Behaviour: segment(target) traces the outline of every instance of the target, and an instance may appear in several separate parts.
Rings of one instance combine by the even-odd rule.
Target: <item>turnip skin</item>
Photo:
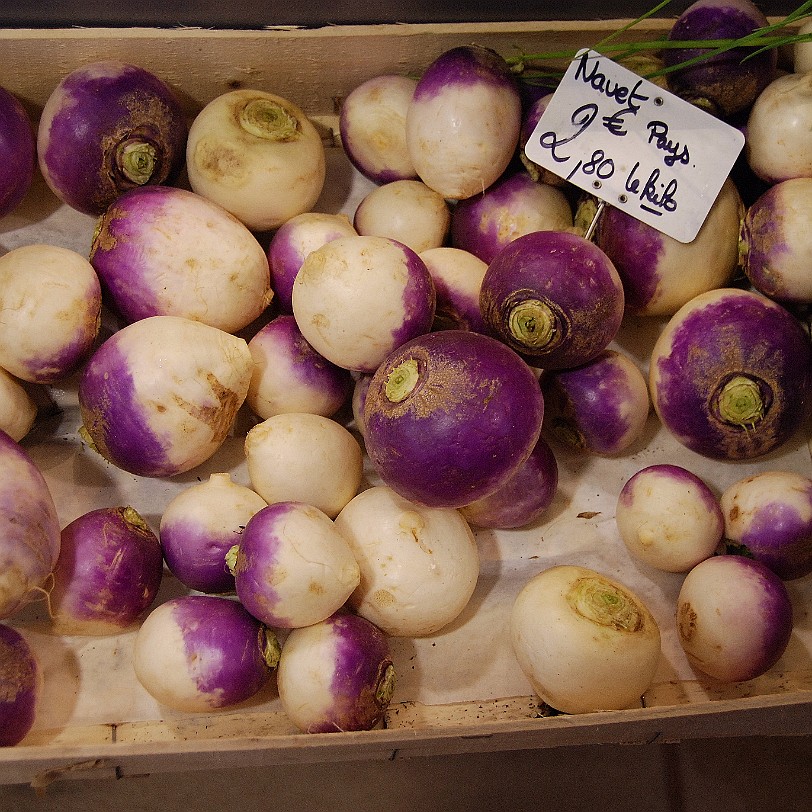
[[[254,413],[263,419],[282,413],[305,412],[331,417],[347,402],[354,384],[351,372],[332,363],[319,354],[303,337],[293,316],[281,313],[259,330],[248,342],[254,365],[246,402]]]
[[[545,424],[551,437],[574,450],[609,456],[623,453],[640,439],[645,429],[650,411],[650,400],[645,376],[633,360],[619,351],[607,349],[586,364],[566,370],[552,370],[541,374],[541,384],[545,402]]]
[[[325,620],[342,607],[360,582],[360,569],[348,542],[325,513],[312,505],[290,501],[270,504],[252,516],[229,558],[239,600],[252,615],[271,627],[288,629],[306,626]]]
[[[92,350],[100,329],[102,295],[99,279],[87,259],[73,250],[50,244],[27,244],[14,249],[0,257],[0,309],[3,315],[0,325],[0,366],[21,380],[33,383],[53,383],[63,380],[76,371]]]
[[[797,42],[793,45],[793,70],[797,73],[803,73],[812,71],[812,42],[808,40]],[[812,33],[812,20],[808,20],[800,25],[798,29],[798,33],[808,35]]]
[[[185,712],[204,712],[236,705],[255,695],[268,681],[278,658],[278,644],[274,635],[244,609],[239,602],[223,597],[207,595],[187,595],[165,601],[150,612],[136,634],[133,655],[133,665],[137,679],[148,693],[161,704]]]
[[[249,519],[268,504],[255,491],[232,480],[231,475],[224,472],[210,474],[208,479],[183,489],[168,503],[160,518],[159,536],[166,564],[178,580],[191,589],[205,593],[225,593],[235,591],[234,578],[226,564],[226,554],[237,543]]]
[[[697,475],[680,466],[668,464],[655,464],[641,469],[626,481],[618,496],[615,517],[621,539],[632,557],[654,568],[669,572],[687,572],[698,563],[714,554],[721,544],[725,525],[719,500],[707,484]]]
[[[550,184],[535,181],[524,171],[503,176],[483,192],[457,203],[453,211],[451,222],[451,239],[453,246],[469,251],[487,263],[491,262],[500,250],[515,238],[534,231],[563,231],[573,227],[573,211],[569,201],[561,189]]]
[[[731,288],[709,291],[690,300],[669,321],[653,347],[649,368],[649,387],[654,407],[662,422],[683,445],[706,457],[729,460],[758,458],[783,445],[800,426],[807,411],[812,363],[809,340],[797,320],[784,307],[756,292]]]
[[[0,367],[0,429],[10,436],[12,440],[19,442],[26,436],[32,428],[38,415],[38,407],[31,395],[21,382],[5,370]]]
[[[33,181],[36,165],[36,140],[35,133],[31,120],[22,104],[16,96],[4,88],[0,87],[0,219],[13,212],[22,202],[29,190]]]
[[[599,218],[595,241],[613,262],[623,283],[626,313],[644,316],[670,316],[695,295],[730,284],[738,268],[740,226],[746,210],[734,182],[728,179],[723,185],[696,237],[690,243],[682,243],[615,207],[605,207]]]
[[[741,238],[742,267],[753,287],[765,295],[787,305],[812,303],[812,275],[808,272],[812,264],[812,177],[790,179],[775,184],[760,195],[748,208],[742,224]]]
[[[34,725],[41,687],[42,678],[41,667],[33,650],[21,632],[10,626],[0,623],[0,747],[14,746],[24,739]]]
[[[135,626],[155,599],[163,577],[163,559],[159,539],[136,510],[129,506],[93,509],[79,516],[62,529],[60,544],[60,553],[53,571],[52,587],[49,591],[49,606],[53,629],[57,634],[107,635],[116,634]]]
[[[60,527],[56,506],[46,481],[27,451],[4,432],[0,432],[0,535],[3,539],[2,553],[0,553],[0,619],[11,617],[26,604],[39,595],[58,558],[60,545]]]
[[[321,622],[291,631],[282,647],[277,674],[277,681],[281,705],[293,723],[304,733],[323,733],[370,730],[378,725],[390,703],[395,688],[396,676],[387,636],[372,623],[362,617],[342,611]]]
[[[406,118],[406,139],[411,159],[421,180],[448,200],[465,199],[483,191],[501,176],[514,156],[521,126],[521,99],[516,80],[503,58],[491,49],[474,45],[448,49],[428,66],[418,81]]]
[[[505,482],[528,456],[539,438],[544,410],[543,398],[534,372],[508,347],[494,338],[470,331],[444,330],[418,337],[390,354],[373,376],[365,397],[363,414],[366,448],[370,460],[385,483],[404,497],[418,503],[436,507],[461,507],[489,494]]]
[[[680,643],[693,667],[722,682],[746,681],[761,675],[774,666],[786,650],[793,628],[793,607],[786,587],[781,579],[761,562],[738,555],[718,555],[700,562],[686,575],[677,599],[676,620]]]
[[[211,457],[223,443],[246,396],[252,371],[252,358],[244,340],[213,327],[181,317],[153,316],[127,325],[102,343],[86,363],[79,381],[78,395],[83,424],[82,431],[101,455],[119,468],[141,476],[158,477],[172,476],[190,470]]]
[[[621,583],[591,569],[572,565],[557,565],[544,570],[532,578],[522,587],[513,604],[510,620],[511,643],[520,667],[541,699],[557,711],[574,714],[639,706],[642,696],[651,684],[660,660],[661,641],[658,623],[643,602]]]
[[[720,500],[725,522],[725,538],[729,551],[741,553],[766,565],[784,581],[800,578],[812,572],[812,479],[791,471],[767,470],[735,482],[722,493]]]
[[[293,285],[292,298],[293,312],[302,335],[320,354],[337,365],[355,372],[374,372],[388,354],[403,343],[430,330],[435,313],[436,295],[431,275],[418,254],[398,241],[385,237],[357,235],[334,240],[311,252],[305,259]]]
[[[217,203],[232,213],[253,231],[271,231],[296,215],[312,210],[321,194],[326,175],[325,151],[319,133],[301,109],[291,101],[276,94],[254,89],[240,89],[224,93],[210,101],[197,115],[190,126],[186,152],[186,165],[191,189]]]
[[[546,369],[570,368],[590,361],[607,347],[617,334],[624,314],[624,294],[621,280],[610,258],[596,245],[573,232],[537,231],[518,237],[505,246],[490,263],[481,285],[480,306],[483,317],[491,332],[534,366]]]
[[[113,60],[102,60],[77,68],[62,79],[46,101],[38,126],[37,149],[40,169],[48,185],[58,197],[70,206],[86,214],[99,215],[123,192],[133,187],[170,181],[182,166],[188,130],[185,117],[174,94],[164,82],[143,68]]]
[[[267,253],[269,264],[272,288],[275,294],[275,303],[280,313],[292,315],[292,290],[295,278],[309,253],[336,238],[358,235],[350,220],[345,214],[328,214],[317,212],[304,212],[289,219],[276,230],[270,241]]]
[[[235,217],[210,200],[184,189],[164,186],[145,186],[125,192],[108,208],[98,221],[91,246],[90,261],[98,274],[112,306],[128,322],[156,315],[183,316],[234,334],[260,316],[273,299],[266,253],[252,233]]]
[[[479,553],[473,533],[460,510],[422,506],[400,496],[388,486],[374,486],[359,493],[344,507],[335,520],[335,526],[346,539],[360,567],[360,583],[348,600],[349,607],[392,636],[423,637],[436,633],[458,618],[470,601],[479,576]]]
[[[374,182],[381,184],[403,179],[415,179],[417,175],[406,142],[406,116],[417,85],[417,80],[407,76],[384,74],[365,81],[350,92],[343,102],[339,114],[339,132],[343,148],[349,160],[359,172]]]

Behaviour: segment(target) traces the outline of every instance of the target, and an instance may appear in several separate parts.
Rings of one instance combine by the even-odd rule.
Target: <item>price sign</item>
[[[581,50],[572,61],[524,148],[528,159],[681,242],[693,241],[745,143],[742,132],[592,50]]]

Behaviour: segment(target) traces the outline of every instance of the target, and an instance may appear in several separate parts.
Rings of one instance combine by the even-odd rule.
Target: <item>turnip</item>
[[[235,590],[234,579],[226,564],[226,554],[238,542],[249,519],[266,505],[265,500],[249,487],[236,483],[228,472],[215,472],[208,479],[185,488],[172,498],[160,517],[159,536],[166,564],[177,579],[191,589],[206,593],[225,593]]]
[[[664,426],[684,445],[703,456],[720,459],[754,459],[782,446],[802,424],[807,410],[812,362],[809,339],[797,320],[779,304],[754,291],[729,288],[710,291],[691,299],[670,319],[653,346],[649,366],[649,388],[654,407]]]
[[[544,570],[533,577],[522,587],[513,604],[510,619],[510,632],[512,647],[521,669],[540,698],[551,707],[561,712],[574,714],[639,706],[642,696],[651,684],[660,660],[661,640],[658,623],[643,601],[623,584],[594,570],[574,565],[557,565]]]
[[[292,630],[284,641],[277,671],[277,683],[282,707],[293,723],[304,733],[323,733],[370,730],[381,722],[394,692],[396,676],[387,638],[376,626],[363,618],[346,612],[339,612],[328,619],[310,626]]]
[[[335,526],[347,541],[360,567],[360,583],[349,599],[349,607],[391,636],[422,637],[436,633],[458,618],[470,600],[479,577],[479,554],[473,533],[460,511],[449,508],[430,508],[413,503],[382,484],[366,489],[353,498],[336,517]]]
[[[797,73],[803,73],[812,71],[812,39],[799,40],[794,43],[792,47],[793,53],[793,70]],[[798,34],[809,37],[812,33],[812,19],[807,19],[806,22],[802,22],[798,29]]]
[[[773,77],[777,61],[777,53],[774,48],[755,53],[755,48],[739,47],[714,55],[710,55],[698,62],[681,68],[669,74],[669,86],[677,94],[725,118],[748,109]],[[751,0],[697,0],[680,14],[669,31],[668,40],[675,41],[737,39],[748,35],[769,24],[764,14]],[[670,67],[707,54],[707,49],[686,47],[664,49],[662,58],[665,65]]]
[[[747,121],[744,151],[748,165],[758,177],[770,184],[797,177],[812,177],[812,139],[808,138],[812,126],[812,70],[805,73],[785,74],[774,79],[762,92],[752,106]]]
[[[788,645],[793,625],[793,607],[786,587],[781,579],[761,562],[738,555],[722,555],[709,558],[696,565],[685,577],[677,599],[676,620],[680,643],[691,665],[700,671],[722,682],[733,682],[749,680],[761,675],[777,663]]]
[[[38,126],[37,151],[41,172],[51,190],[68,205],[87,214],[99,215],[123,192],[134,187],[171,181],[183,165],[187,131],[186,119],[174,93],[162,80],[144,68],[112,60],[103,60],[84,65],[65,76],[52,91],[44,106]]]
[[[603,455],[616,455],[625,451],[642,437],[651,410],[646,378],[635,362],[628,356],[616,350],[606,349],[581,366],[563,370],[550,370],[541,375],[541,384],[545,402],[545,428],[555,440],[574,450]]]
[[[564,179],[532,161],[526,155],[525,148],[541,117],[553,96],[552,92],[545,92],[526,104],[523,112],[518,146],[520,162],[532,180],[549,184],[555,186],[565,186]]]
[[[274,503],[258,511],[248,522],[239,540],[228,553],[227,562],[235,579],[236,593],[243,606],[254,616],[269,626],[288,629],[306,626],[325,620],[342,607],[360,582],[360,569],[348,542],[325,513],[312,505],[289,501]]]
[[[312,210],[321,193],[326,175],[325,151],[319,133],[303,111],[291,101],[273,93],[256,89],[238,89],[221,94],[209,102],[197,115],[190,126],[186,152],[186,167],[191,188],[229,211],[254,231],[268,231],[277,228],[294,216]]]
[[[616,506],[615,519],[621,539],[632,557],[654,568],[669,572],[687,572],[698,563],[714,554],[721,544],[724,530],[724,520],[718,498],[702,478],[681,466],[661,463],[648,466],[638,471],[626,481],[619,494]]]
[[[376,183],[387,183],[395,180],[416,178],[416,172],[406,142],[406,116],[418,81],[405,75],[384,74],[367,80],[353,89],[342,102],[339,114],[339,132],[343,149],[350,161],[360,173]]]
[[[27,112],[17,97],[4,88],[0,86],[0,218],[7,216],[17,208],[31,187],[36,166],[36,143],[35,132]]]
[[[790,179],[774,184],[764,192],[748,207],[741,229],[741,258],[744,271],[754,288],[766,295],[788,305],[812,303],[812,281],[809,270],[812,265],[812,177]]]
[[[461,508],[461,513],[470,524],[483,528],[496,529],[512,529],[526,526],[540,518],[551,504],[557,492],[559,476],[558,463],[553,451],[544,438],[540,437],[530,455],[507,481],[495,491]]]
[[[56,507],[47,482],[27,451],[5,433],[0,431],[0,537],[3,541],[0,556],[0,619],[10,617],[38,595],[44,592],[43,587],[57,560],[60,543],[60,527]]]
[[[696,237],[688,243],[681,242],[615,207],[604,207],[598,219],[595,242],[612,260],[623,282],[626,312],[646,316],[670,316],[691,298],[706,291],[728,285],[738,269],[740,224],[745,212],[743,202],[735,184],[729,179],[724,183]]]
[[[561,189],[554,185],[535,181],[525,172],[516,171],[503,176],[483,192],[457,203],[453,211],[451,223],[451,241],[454,246],[468,251],[489,264],[500,250],[517,237],[536,231],[564,231],[573,227],[573,212],[570,202]]]
[[[434,283],[436,299],[435,316],[432,329],[459,329],[485,333],[487,329],[481,314],[479,303],[481,283],[487,268],[487,263],[467,250],[450,246],[441,246],[421,251],[420,257],[426,265]]]
[[[34,725],[41,688],[42,676],[41,667],[34,651],[20,631],[8,625],[0,624],[0,747],[16,745],[25,738]]]
[[[416,252],[401,243],[386,237],[358,235],[336,239],[311,252],[305,259],[294,282],[292,294],[293,312],[302,335],[323,356],[337,365],[358,372],[373,372],[390,352],[409,339],[427,332],[431,327],[435,312],[436,296],[430,273]]]
[[[624,295],[621,280],[610,258],[597,246],[580,235],[568,232],[538,231],[518,237],[505,246],[490,263],[482,282],[480,304],[484,320],[493,334],[535,366],[546,369],[557,369],[574,367],[592,360],[613,340],[619,329],[624,311]]]
[[[274,634],[253,617],[236,601],[224,597],[205,595],[187,595],[168,600],[151,611],[137,632],[133,652],[133,666],[137,678],[146,691],[162,705],[185,712],[204,712],[236,705],[252,697],[268,683],[279,656],[279,644]]]
[[[52,383],[66,378],[76,370],[89,354],[99,333],[102,296],[98,277],[86,258],[70,249],[48,244],[27,244],[11,250],[0,258],[0,367],[22,380],[37,383]]]
[[[358,433],[363,437],[365,433],[365,427],[363,417],[363,412],[366,395],[372,379],[372,374],[361,374],[356,379],[353,389],[351,401],[351,407],[353,418],[353,424]]]
[[[259,330],[248,342],[254,365],[246,401],[251,410],[263,420],[279,413],[307,412],[331,418],[348,399],[353,385],[352,375],[349,371],[332,363],[319,354],[303,337],[294,317],[288,314],[280,314]]]
[[[38,407],[30,393],[20,381],[0,367],[0,430],[6,433],[14,440],[18,442],[26,436],[34,425],[38,412]]]
[[[156,597],[163,576],[163,556],[158,538],[138,512],[130,506],[95,508],[84,513],[65,526],[61,532],[60,551],[52,576],[52,584],[49,590],[49,610],[53,628],[58,634],[109,635],[127,630],[139,622]]]
[[[304,212],[289,219],[278,228],[271,239],[267,250],[272,288],[275,294],[275,304],[281,313],[292,314],[292,290],[294,281],[307,255],[313,250],[338,237],[357,235],[357,233],[347,215],[316,212]]]
[[[90,259],[114,308],[128,322],[155,315],[173,315],[192,319],[229,332],[238,332],[260,316],[273,298],[266,252],[251,232],[236,218],[210,200],[184,189],[161,186],[147,186],[124,192],[106,211],[97,223],[90,251]]]
[[[482,192],[503,174],[515,154],[521,125],[521,99],[516,80],[504,59],[491,49],[476,45],[465,45],[446,50],[428,66],[418,81],[406,118],[406,143],[417,174],[422,181],[447,199],[461,200]]]
[[[451,211],[444,197],[420,181],[411,179],[402,179],[383,184],[370,191],[360,202],[354,214],[353,224],[358,234],[392,238],[406,245],[419,254],[428,249],[440,247],[445,244],[451,226]]]
[[[462,507],[492,492],[505,483],[530,454],[539,437],[544,409],[543,397],[534,372],[513,350],[494,338],[470,331],[444,330],[417,337],[390,354],[374,374],[365,398],[363,415],[365,443],[369,459],[384,482],[407,499],[434,507]]]
[[[245,437],[245,452],[249,477],[253,488],[269,503],[288,501],[302,502],[319,508],[332,519],[357,492],[363,477],[363,452],[358,441],[349,430],[333,419],[311,413],[286,413],[272,416],[251,428]]]
[[[191,469],[210,458],[226,439],[238,410],[245,400],[252,372],[252,357],[244,340],[213,327],[178,316],[153,316],[125,326],[103,342],[86,363],[79,381],[78,395],[83,425],[80,432],[103,457],[118,467],[135,474],[155,477],[172,476]]]
[[[724,533],[728,551],[743,554],[762,562],[784,580],[800,578],[812,572],[812,479],[799,473],[781,470],[765,470],[735,482],[722,493],[720,502],[724,517]]]

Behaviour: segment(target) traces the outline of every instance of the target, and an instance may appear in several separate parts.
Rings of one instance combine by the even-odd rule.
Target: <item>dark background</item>
[[[609,3],[592,0],[571,0],[567,2],[545,2],[541,0],[512,0],[506,3],[492,0],[414,0],[403,2],[392,0],[355,0],[351,2],[315,0],[187,0],[181,3],[170,0],[137,0],[133,2],[109,0],[63,0],[56,2],[37,0],[5,0],[0,8],[0,27],[141,26],[161,27],[198,26],[214,28],[256,29],[271,26],[290,25],[308,27],[338,24],[470,22],[635,18],[656,4],[656,0],[619,0]],[[784,15],[800,5],[800,1],[764,0],[756,4],[768,15]],[[661,12],[661,16],[675,16],[690,5],[690,0],[674,0]]]

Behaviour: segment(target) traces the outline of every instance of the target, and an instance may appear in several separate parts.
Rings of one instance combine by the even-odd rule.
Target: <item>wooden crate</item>
[[[130,716],[118,706],[105,715],[106,667],[113,683],[126,668],[111,665],[133,638],[79,645],[65,661],[86,658],[93,666],[92,680],[80,667],[62,672],[54,662],[48,676],[65,680],[62,699],[99,690],[97,719],[76,718],[66,711],[63,724],[36,727],[20,745],[0,751],[0,784],[29,782],[39,787],[68,776],[105,777],[180,770],[332,760],[391,759],[422,755],[609,743],[643,743],[747,735],[806,735],[812,733],[812,583],[808,577],[790,586],[797,613],[795,635],[786,655],[768,674],[744,684],[720,685],[690,673],[680,657],[665,609],[659,617],[671,655],[638,708],[573,716],[548,714],[516,672],[504,643],[494,657],[476,649],[487,635],[504,628],[504,597],[529,573],[554,560],[583,560],[589,543],[611,535],[612,501],[623,481],[638,468],[661,459],[696,467],[700,462],[651,428],[652,443],[621,461],[575,462],[566,502],[534,528],[503,534],[477,534],[488,563],[488,581],[462,624],[414,647],[402,641],[396,649],[396,667],[407,677],[379,730],[309,735],[296,732],[271,693],[241,708],[208,715],[165,713],[159,708]],[[190,117],[215,96],[237,87],[260,87],[292,99],[322,125],[335,162],[346,161],[337,142],[336,124],[339,101],[363,80],[385,73],[417,74],[445,48],[477,42],[507,55],[592,45],[625,21],[599,22],[341,26],[306,30],[237,31],[132,29],[0,30],[0,83],[22,99],[35,119],[57,81],[70,70],[97,59],[114,58],[146,66],[175,88]],[[0,241],[4,250],[36,236],[87,251],[94,221],[58,205],[40,179],[22,209],[0,224]],[[63,525],[87,507],[80,500],[105,500],[107,484],[70,481],[84,452],[62,422],[28,444],[53,487]],[[673,601],[679,576],[644,577],[632,567],[619,576],[632,586]],[[806,432],[783,455],[768,461],[812,473]],[[709,480],[718,490],[759,466],[720,465],[708,470]],[[331,206],[351,208],[366,188],[356,177],[336,190]],[[138,496],[151,498],[153,526],[173,491],[148,482]],[[458,684],[450,694],[432,685],[457,659],[469,665],[470,672],[457,671]],[[662,36],[670,23],[661,20],[642,23],[627,37],[636,39]],[[479,693],[476,669],[480,658],[490,671],[488,691]],[[495,608],[492,596],[508,575],[514,579]],[[36,633],[42,618],[35,613],[18,621]],[[630,567],[617,550],[612,567]],[[564,543],[570,537],[579,539],[570,555]],[[494,617],[477,627],[476,612]],[[553,539],[554,551],[547,554],[540,545]],[[418,661],[423,671],[415,677],[411,661]],[[467,626],[477,629],[477,637],[466,638]],[[178,585],[166,578],[166,595]],[[74,393],[69,384],[62,394],[69,400]]]

